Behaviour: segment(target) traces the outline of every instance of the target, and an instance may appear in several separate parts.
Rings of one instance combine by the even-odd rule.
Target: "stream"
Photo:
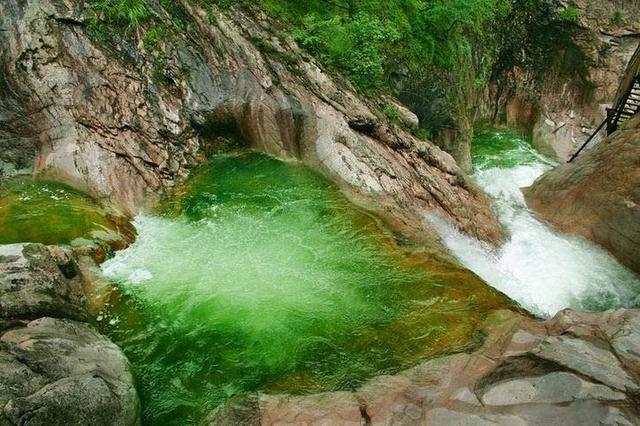
[[[498,249],[492,248],[473,238],[460,233],[447,223],[436,217],[429,217],[439,231],[445,243],[460,261],[491,285],[508,295],[532,312],[544,317],[553,315],[558,311],[568,307],[585,310],[603,310],[624,307],[640,307],[640,277],[620,264],[604,250],[587,240],[558,233],[537,219],[527,207],[521,188],[529,186],[541,175],[556,164],[535,151],[527,141],[510,131],[498,131],[479,134],[474,140],[472,157],[474,168],[472,176],[491,198],[499,219],[509,235],[506,243]]]

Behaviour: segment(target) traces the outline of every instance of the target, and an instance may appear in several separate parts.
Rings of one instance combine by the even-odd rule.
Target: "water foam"
[[[506,132],[500,132],[485,139],[480,147],[482,154],[474,157],[476,167],[473,176],[477,182],[491,197],[499,219],[509,234],[507,242],[497,250],[461,233],[441,218],[429,216],[447,246],[464,265],[475,272],[490,284],[532,311],[543,316],[552,315],[566,307],[595,310],[637,305],[640,288],[640,280],[637,275],[622,266],[604,250],[584,239],[560,234],[535,218],[528,209],[521,189],[530,185],[554,164],[533,151],[526,141]],[[494,160],[498,156],[485,145],[495,143],[504,151],[503,156],[515,160],[510,164],[497,164]],[[504,138],[511,138],[511,145],[505,142]]]

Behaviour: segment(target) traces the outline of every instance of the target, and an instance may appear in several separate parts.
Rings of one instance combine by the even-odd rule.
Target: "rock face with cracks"
[[[292,424],[302,425],[341,424],[383,424],[540,425],[561,424],[565,425],[608,424],[633,425],[640,421],[638,393],[640,389],[640,311],[623,310],[600,313],[582,313],[566,310],[546,322],[537,321],[512,312],[499,312],[489,317],[484,330],[487,336],[484,346],[474,353],[452,355],[428,361],[394,376],[379,376],[352,392],[335,392],[297,397],[259,394],[233,401],[209,414],[208,424]]]
[[[139,423],[139,404],[128,362],[120,349],[83,320],[88,319],[87,304],[77,263],[72,253],[58,247],[47,247],[37,244],[0,245],[0,425],[135,425]]]
[[[176,3],[184,10],[187,29],[170,33],[152,51],[135,35],[125,38],[113,35],[108,48],[91,37],[82,3],[68,0],[55,2],[7,0],[0,4],[1,49],[0,104],[0,144],[21,144],[20,158],[2,158],[3,162],[25,163],[24,152],[33,152],[32,166],[36,175],[58,179],[114,203],[127,213],[135,213],[177,182],[210,153],[229,148],[250,147],[282,157],[298,159],[332,178],[357,202],[377,212],[401,230],[412,230],[415,235],[435,236],[423,214],[429,210],[446,217],[462,230],[491,243],[502,236],[488,200],[468,179],[450,156],[429,142],[414,138],[415,117],[408,113],[404,125],[391,124],[375,101],[360,97],[345,80],[329,75],[288,37],[275,35],[277,24],[256,12],[250,15],[238,9],[204,11],[185,1]],[[173,24],[158,4],[153,13],[165,18],[169,30]]]

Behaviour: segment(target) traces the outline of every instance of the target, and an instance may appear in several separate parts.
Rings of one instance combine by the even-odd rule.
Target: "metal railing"
[[[567,162],[572,162],[587,146],[606,125],[606,131],[608,135],[616,131],[623,122],[632,117],[640,111],[640,73],[635,78],[629,89],[614,108],[607,108],[606,113],[606,118],[596,129],[585,142],[571,157]]]

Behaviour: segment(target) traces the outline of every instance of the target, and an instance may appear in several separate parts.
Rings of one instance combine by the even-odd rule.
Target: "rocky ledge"
[[[324,424],[359,425],[363,424],[494,425],[585,425],[589,424],[632,425],[640,423],[640,311],[623,310],[600,313],[583,313],[565,310],[552,319],[544,322],[509,311],[500,311],[488,317],[484,331],[487,336],[484,344],[477,352],[456,354],[430,360],[397,375],[376,377],[353,392],[334,392],[298,397],[271,395],[254,395],[233,401],[211,413],[207,420],[207,424]]]
[[[139,403],[127,359],[118,347],[88,324],[90,303],[85,290],[87,284],[83,265],[71,252],[64,249],[36,244],[0,245],[0,425],[139,425]]]

